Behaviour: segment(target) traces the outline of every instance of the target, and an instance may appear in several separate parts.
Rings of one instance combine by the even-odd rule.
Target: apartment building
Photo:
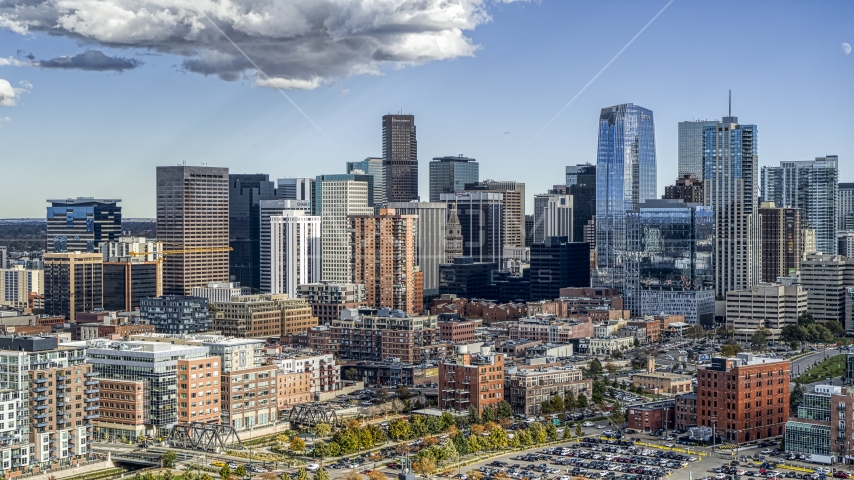
[[[279,372],[304,372],[309,374],[309,392],[316,399],[318,393],[339,390],[341,387],[341,368],[337,363],[332,354],[307,354],[290,357],[278,358],[272,361],[279,367]]]
[[[220,331],[223,335],[243,338],[277,338],[301,333],[317,325],[317,320],[312,314],[311,307],[304,299],[292,298],[285,294],[267,294],[265,295],[250,295],[233,297],[229,302],[217,302],[213,304],[216,311],[213,321],[212,330]]]
[[[594,325],[591,321],[569,320],[559,320],[555,318],[545,317],[519,319],[517,324],[511,324],[509,328],[509,333],[510,339],[517,340],[523,338],[531,340],[540,340],[547,343],[568,343],[572,339],[585,338],[594,336]]]
[[[26,269],[20,265],[16,265],[9,268],[4,268],[0,263],[0,306],[9,306],[15,308],[27,308],[29,303],[30,293],[42,294],[44,290],[44,270]]]
[[[218,356],[187,359],[181,359],[177,361],[178,374],[177,391],[178,398],[177,415],[179,423],[220,423],[221,416],[220,407],[220,384],[221,360]]]
[[[590,397],[592,393],[592,379],[583,379],[581,370],[573,367],[524,365],[506,368],[504,386],[505,398],[511,405],[515,414],[529,416],[538,416],[541,412],[541,405],[543,401],[550,400],[556,395],[564,399],[570,392],[575,399],[580,394]]]
[[[493,353],[487,348],[483,348],[479,351],[470,353],[467,348],[461,347],[455,358],[449,358],[439,362],[439,407],[444,410],[464,411],[473,406],[480,415],[486,407],[495,408],[500,401],[504,399],[504,355]]]
[[[339,318],[341,310],[366,306],[365,299],[365,285],[355,283],[330,283],[325,282],[299,285],[297,291],[297,296],[307,301],[311,306],[313,315],[317,318],[321,326]]]
[[[461,317],[457,314],[439,314],[437,318],[437,326],[439,330],[439,339],[444,342],[459,343],[473,343],[476,339],[476,327],[480,325],[482,321],[468,319]]]

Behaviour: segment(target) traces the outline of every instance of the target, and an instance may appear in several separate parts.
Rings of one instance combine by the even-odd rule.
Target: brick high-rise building
[[[157,167],[157,229],[156,236],[158,240],[184,253],[165,256],[163,260],[163,293],[167,295],[190,295],[193,287],[203,287],[214,281],[224,282],[229,280],[229,177],[227,168],[178,166]]]
[[[738,443],[782,436],[789,416],[790,376],[790,361],[768,358],[755,358],[750,354],[743,353],[734,358],[713,358],[711,365],[698,367],[697,406],[697,425],[715,428],[715,433],[725,441]]]
[[[350,215],[353,270],[353,282],[365,285],[366,303],[369,307],[398,309],[413,315],[419,314],[423,309],[423,274],[415,263],[417,215],[398,215],[394,209],[380,209],[379,215]]]
[[[666,199],[681,199],[688,203],[695,203],[702,204],[704,200],[703,182],[699,180],[692,174],[686,174],[679,177],[674,185],[669,185],[665,187],[665,195],[661,198]]]
[[[762,202],[758,212],[762,218],[761,226],[762,256],[762,282],[770,283],[776,282],[778,277],[790,275],[792,271],[799,269],[801,246],[801,225],[800,210],[796,208],[777,208],[773,202]]]
[[[382,116],[383,142],[383,168],[387,202],[406,202],[418,199],[418,167],[416,130],[414,115],[390,114]]]
[[[473,406],[480,415],[486,407],[495,408],[500,401],[504,399],[504,354],[486,351],[476,353],[460,352],[455,358],[439,361],[439,408],[460,411],[464,411]]]

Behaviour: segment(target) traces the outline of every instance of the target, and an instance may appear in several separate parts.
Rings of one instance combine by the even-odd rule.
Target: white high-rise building
[[[320,204],[316,206],[320,214],[321,222],[322,282],[348,283],[352,281],[352,249],[350,245],[350,228],[349,215],[370,215],[374,214],[374,208],[368,203],[368,183],[364,181],[350,180],[330,180],[322,182],[322,192],[319,199]]]
[[[301,284],[306,284],[318,282],[321,276],[321,217],[311,216],[302,211],[284,211],[281,215],[270,217],[271,234],[270,241],[271,276],[270,281],[272,294],[285,293],[293,298],[297,298],[297,287]]]
[[[573,237],[573,195],[550,194],[544,204],[542,214],[543,236],[540,240],[534,239],[534,243],[543,243],[547,237],[567,237],[567,242],[573,242],[577,241]],[[535,218],[535,222],[539,219]]]
[[[16,265],[11,268],[0,268],[0,305],[9,306],[16,308],[28,308],[29,293],[42,294],[44,291],[44,270],[25,269],[22,265]]]
[[[281,199],[275,200],[263,200],[259,201],[260,241],[260,291],[263,293],[271,293],[271,255],[270,239],[271,233],[270,218],[274,216],[280,216],[287,211],[301,211],[308,212],[311,208],[309,200]]]

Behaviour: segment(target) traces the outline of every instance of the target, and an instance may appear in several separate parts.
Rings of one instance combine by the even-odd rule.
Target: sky
[[[44,217],[47,198],[84,197],[121,198],[125,218],[155,216],[155,166],[181,164],[229,167],[231,173],[267,173],[272,179],[344,172],[345,162],[381,155],[381,115],[403,111],[416,115],[421,198],[428,198],[428,163],[432,157],[461,154],[478,159],[482,179],[525,181],[530,211],[533,195],[564,182],[565,166],[595,161],[599,110],[612,104],[635,103],[654,111],[659,193],[677,177],[677,122],[719,118],[727,114],[727,91],[732,90],[733,113],[743,123],[757,124],[761,165],[834,154],[840,157],[840,181],[854,181],[854,57],[843,44],[854,44],[854,1],[758,2],[633,1],[357,0],[8,0],[0,4],[0,218]],[[666,6],[665,10],[626,48],[627,44]],[[555,115],[577,94],[577,99],[555,119]]]

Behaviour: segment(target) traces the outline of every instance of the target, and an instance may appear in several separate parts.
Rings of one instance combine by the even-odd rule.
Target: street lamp
[[[714,416],[709,419],[712,421],[713,425],[713,453],[716,447],[716,416]]]

